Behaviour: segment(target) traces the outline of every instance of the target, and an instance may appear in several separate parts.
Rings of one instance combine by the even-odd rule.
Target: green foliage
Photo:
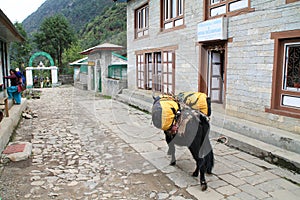
[[[115,3],[111,0],[90,0],[86,1],[78,0],[46,0],[38,10],[25,19],[22,23],[30,38],[34,39],[34,43],[28,39],[35,52],[38,51],[44,51],[50,54],[55,61],[55,65],[59,67],[61,73],[73,73],[73,68],[68,68],[68,63],[72,62],[81,58],[80,52],[88,48],[107,42],[124,46],[124,50],[117,53],[126,54],[126,44],[127,40],[126,31],[126,3]],[[37,66],[41,60],[46,66],[49,66],[48,60],[43,57],[39,57],[34,61],[33,66]],[[31,57],[28,52],[28,57]],[[29,58],[25,61],[28,62]]]
[[[63,66],[62,65],[62,54],[64,50],[65,49],[69,48],[69,47],[75,39],[75,35],[73,31],[70,26],[70,24],[67,20],[63,15],[55,15],[53,16],[45,19],[42,23],[38,32],[34,34],[34,40],[40,50],[44,51],[50,54],[58,66],[59,67]]]
[[[126,47],[126,10],[126,3],[117,3],[105,9],[102,14],[96,17],[96,18],[86,25],[84,29],[79,33],[84,36],[80,40],[81,45],[85,48],[89,48],[105,42],[108,42]]]
[[[94,19],[96,16],[101,15],[104,8],[112,5],[115,3],[111,0],[84,0],[86,1],[78,0],[46,0],[45,2],[37,11],[32,14],[22,22],[24,25],[25,29],[28,33],[30,35],[38,30],[38,29],[42,23],[43,19],[59,14],[61,14],[66,17],[69,21],[71,26],[77,33],[81,31],[89,21]]]
[[[78,53],[82,51],[82,48],[78,42],[73,42],[70,47],[64,51],[63,55],[61,56],[63,57],[62,62],[62,69],[65,75],[66,74],[73,74],[73,67],[71,67],[70,68],[69,63],[80,59],[84,57],[84,56]]]
[[[10,47],[10,62],[12,67],[15,68],[19,67],[21,71],[26,70],[23,68],[27,67],[30,56],[30,53],[32,48],[29,40],[28,39],[27,34],[24,29],[21,23],[16,22],[14,25],[18,31],[25,39],[25,41],[20,43],[16,42],[13,42]]]

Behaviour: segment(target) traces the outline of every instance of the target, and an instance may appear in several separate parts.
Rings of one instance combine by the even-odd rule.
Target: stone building
[[[99,92],[104,95],[113,96],[118,93],[119,93],[122,88],[127,88],[127,58],[126,58],[113,52],[118,51],[124,48],[121,46],[108,43],[104,43],[88,49],[81,52],[81,54],[87,56],[87,69],[79,73],[80,80],[79,81],[84,84],[86,89],[95,91]]]
[[[225,111],[227,116],[231,116],[274,127],[287,131],[300,134],[300,89],[293,83],[300,75],[300,63],[299,59],[300,49],[300,0],[275,0],[271,1],[253,0],[208,0],[204,1],[186,0],[127,0],[127,35],[128,69],[128,90],[151,91],[162,93],[178,93],[182,91],[199,91],[207,93],[211,98],[214,105],[218,105]]]

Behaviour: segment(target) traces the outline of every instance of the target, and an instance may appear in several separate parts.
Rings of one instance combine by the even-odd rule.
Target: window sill
[[[274,109],[269,108],[265,108],[265,112],[274,114],[279,115],[285,116],[288,117],[296,118],[300,119],[300,113],[293,112],[284,110]]]
[[[149,37],[149,35],[143,35],[145,36],[135,37],[134,40],[141,40]]]
[[[181,26],[177,26],[172,28],[166,29],[162,28],[161,31],[161,33],[165,33],[174,31],[186,28],[186,25],[179,25]]]

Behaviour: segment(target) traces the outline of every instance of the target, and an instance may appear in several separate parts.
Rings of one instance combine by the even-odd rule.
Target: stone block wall
[[[264,108],[270,108],[272,85],[272,78],[274,54],[274,40],[271,39],[271,33],[276,32],[300,29],[300,3],[287,4],[282,0],[265,1],[257,0],[251,1],[251,6],[256,11],[245,14],[229,18],[228,27],[228,37],[232,38],[232,42],[228,44],[228,60],[226,74],[227,74],[226,97],[226,109],[228,114],[261,123],[270,125],[287,130],[300,133],[299,120],[292,118],[266,113]]]

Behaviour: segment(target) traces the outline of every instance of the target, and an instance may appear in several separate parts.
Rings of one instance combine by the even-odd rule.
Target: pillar
[[[54,86],[58,85],[58,76],[57,67],[51,67],[51,72],[52,82],[52,86]]]
[[[28,88],[32,88],[33,86],[33,81],[32,72],[32,68],[31,67],[27,67],[26,70],[26,87]]]

